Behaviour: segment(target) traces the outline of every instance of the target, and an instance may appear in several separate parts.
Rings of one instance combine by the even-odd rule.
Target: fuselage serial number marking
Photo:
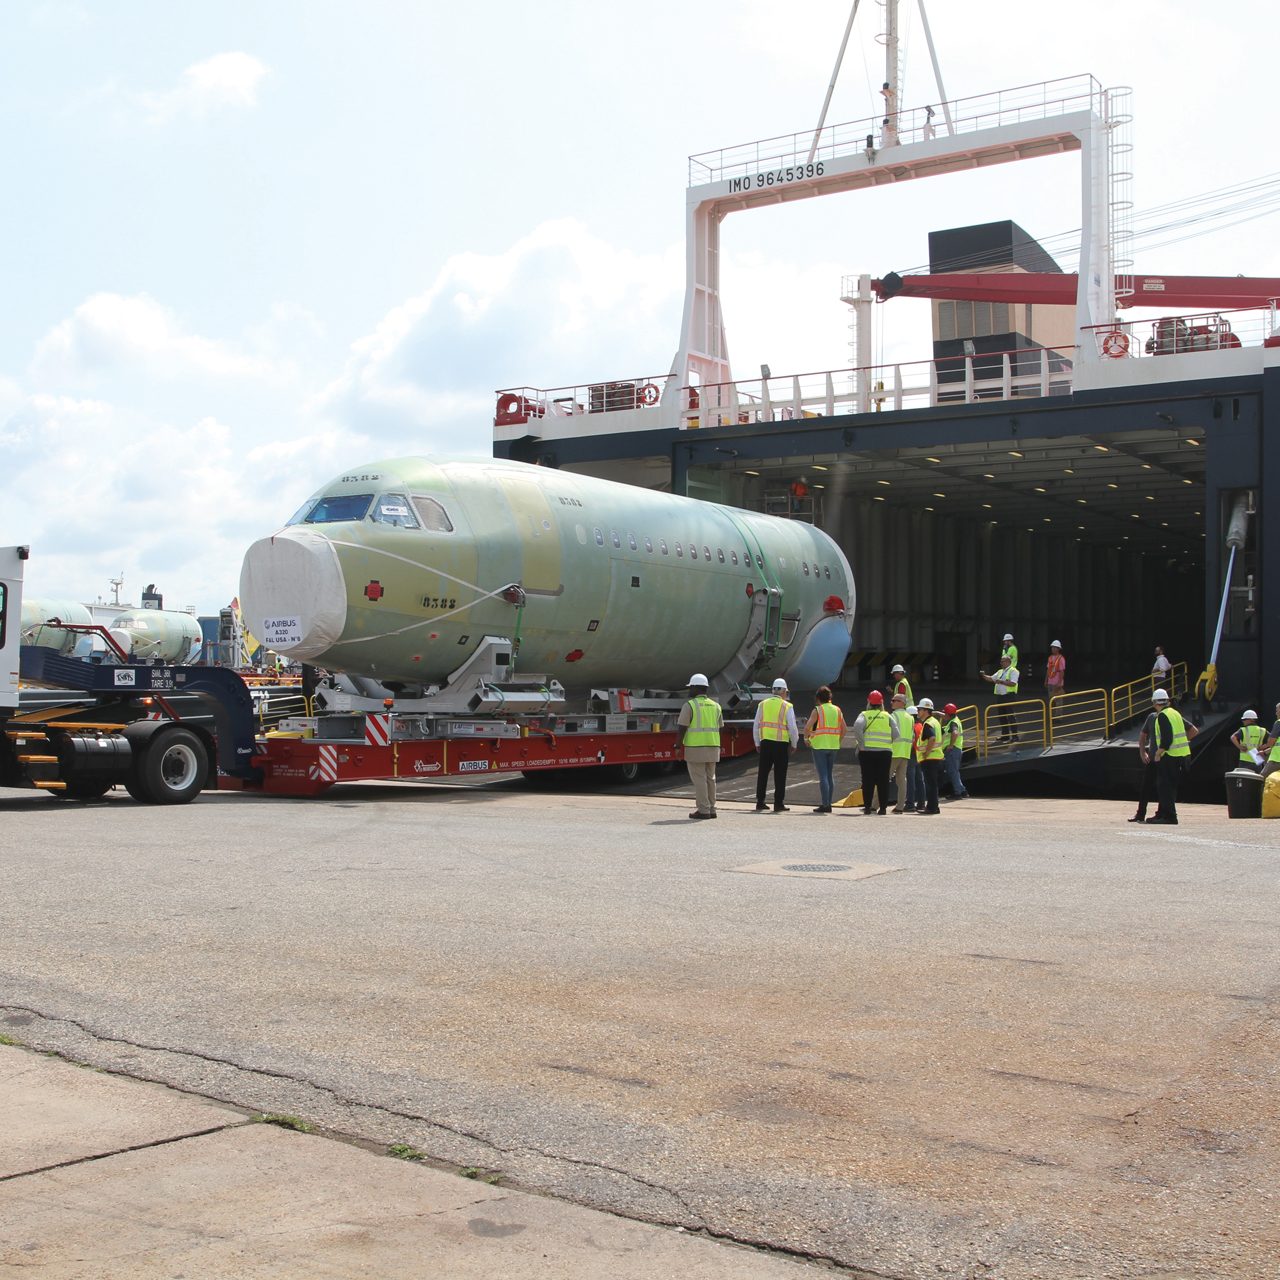
[[[782,169],[731,179],[729,187],[730,194],[774,186],[824,175],[825,169],[823,161],[791,166]]]

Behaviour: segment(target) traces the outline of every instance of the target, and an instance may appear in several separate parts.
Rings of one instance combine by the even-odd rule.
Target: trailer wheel
[[[634,783],[641,776],[641,764],[637,762],[626,762],[613,767],[612,776],[617,783],[626,784]]]
[[[145,803],[162,804],[179,804],[188,802],[204,788],[209,770],[208,757],[203,743],[196,734],[186,728],[174,727],[158,732],[147,741],[126,783],[126,788],[134,798]]]

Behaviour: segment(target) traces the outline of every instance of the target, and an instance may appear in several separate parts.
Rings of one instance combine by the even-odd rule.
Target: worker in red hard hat
[[[884,708],[884,697],[880,690],[874,689],[868,694],[866,708],[857,718],[851,730],[851,735],[857,747],[863,800],[862,810],[864,815],[875,813],[882,815],[887,812],[889,781],[893,741],[899,734],[899,728],[892,715]]]
[[[960,772],[964,751],[964,729],[956,704],[949,702],[944,707],[944,717],[942,726],[944,749],[943,761],[946,776],[951,788],[951,799],[969,798],[969,794],[962,781]]]

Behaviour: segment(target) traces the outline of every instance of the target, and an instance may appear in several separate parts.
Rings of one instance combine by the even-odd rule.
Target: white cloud
[[[5,475],[5,501],[0,511],[0,543],[21,542],[32,545],[31,594],[91,599],[104,592],[109,579],[123,572],[135,598],[141,582],[159,582],[171,608],[195,604],[201,612],[213,612],[233,596],[244,551],[255,538],[282,523],[316,485],[358,456],[368,456],[370,443],[339,430],[282,432],[270,441],[257,442],[258,422],[231,422],[212,416],[175,420],[155,418],[134,408],[99,400],[39,393],[26,396],[13,412],[0,417],[0,474]]]
[[[195,376],[270,381],[286,376],[289,369],[261,356],[247,354],[227,344],[186,332],[172,311],[146,295],[124,296],[110,292],[92,295],[46,335],[37,346],[32,372],[37,382],[75,382],[101,374],[132,370],[163,381]]]
[[[259,88],[270,71],[266,64],[249,53],[235,51],[217,54],[187,67],[173,87],[166,90],[141,91],[124,89],[113,83],[107,89],[107,97],[116,97],[129,108],[139,112],[152,124],[163,125],[179,119],[204,120],[222,111],[233,110],[245,111],[257,107]]]
[[[649,376],[666,372],[678,341],[683,270],[679,248],[651,257],[627,253],[594,236],[572,219],[545,222],[502,254],[457,254],[448,260],[429,289],[391,310],[372,333],[355,343],[346,370],[318,399],[315,407],[353,425],[414,443],[416,448],[489,453],[494,393],[498,388],[526,383],[548,388],[612,376]]]

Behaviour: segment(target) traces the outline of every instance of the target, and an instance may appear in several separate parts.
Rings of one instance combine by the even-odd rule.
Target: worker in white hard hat
[[[902,694],[904,701],[904,707],[914,702],[914,696],[904,668],[901,664],[895,664],[891,669],[889,695],[891,700],[894,695]]]
[[[893,693],[891,700],[891,717],[894,723],[894,731],[891,738],[890,780],[894,794],[894,814],[901,814],[908,808],[914,809],[916,800],[913,790],[915,775],[913,771],[914,761],[914,715],[909,714],[906,697],[901,693]]]
[[[1168,690],[1158,686],[1152,693],[1152,703],[1155,714],[1154,751],[1158,805],[1156,814],[1146,819],[1147,824],[1177,824],[1176,798],[1179,778],[1186,761],[1190,755],[1190,743],[1199,732],[1194,725],[1184,720],[1181,715],[1172,705]]]
[[[1249,709],[1242,712],[1241,725],[1231,736],[1231,741],[1239,753],[1239,767],[1255,769],[1261,768],[1264,758],[1259,749],[1267,736],[1266,729],[1260,724],[1256,711]]]
[[[1065,693],[1065,671],[1066,663],[1062,651],[1062,646],[1060,640],[1053,640],[1050,645],[1050,649],[1045,666],[1045,684],[1046,698],[1051,699]]]
[[[774,780],[774,813],[787,811],[785,800],[786,779],[790,752],[798,744],[799,736],[793,708],[789,698],[786,680],[774,679],[771,696],[762,700],[758,706],[753,727],[753,735],[759,754],[755,811],[767,811],[766,796],[770,772]]]
[[[1002,639],[1001,657],[1008,656],[1010,659],[1010,665],[1017,669],[1018,665],[1018,658],[1019,652],[1011,633],[1006,632]]]
[[[721,708],[709,695],[709,681],[705,674],[695,673],[688,679],[689,698],[681,708],[677,729],[677,744],[682,750],[695,795],[695,811],[689,814],[691,820],[716,819],[716,767],[720,757],[723,716]]]
[[[935,714],[932,699],[925,697],[918,702],[917,716],[920,726],[920,735],[917,741],[917,751],[922,775],[925,803],[917,808],[917,812],[932,815],[940,813],[939,798],[939,788],[944,766],[944,748],[941,726]]]
[[[994,692],[996,699],[1015,699],[1018,692],[1020,673],[1012,661],[1010,653],[1002,654],[1000,667],[992,676],[980,672],[981,678],[994,685]],[[996,712],[1001,724],[1001,735],[998,739],[999,743],[1016,742],[1018,737],[1016,720],[1013,713],[1002,707]]]

